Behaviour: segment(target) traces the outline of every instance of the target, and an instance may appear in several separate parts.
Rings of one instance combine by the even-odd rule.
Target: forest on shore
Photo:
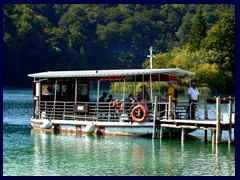
[[[149,47],[153,46],[153,53],[155,56],[153,60],[153,68],[181,68],[185,70],[193,71],[197,74],[194,79],[200,87],[209,87],[213,92],[235,94],[235,4],[3,4],[3,87],[31,87],[32,79],[27,76],[28,74],[45,71],[62,70],[81,70],[149,68]]]

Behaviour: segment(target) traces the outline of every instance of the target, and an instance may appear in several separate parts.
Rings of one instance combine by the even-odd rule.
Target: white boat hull
[[[52,130],[57,130],[63,132],[78,132],[86,134],[89,133],[97,134],[114,135],[138,136],[142,136],[151,135],[153,130],[153,122],[144,122],[140,123],[134,122],[110,122],[104,121],[106,122],[94,121],[83,121],[55,120],[51,120],[51,121],[53,125],[51,129]],[[35,119],[31,119],[31,124],[33,128],[37,129],[41,129],[43,122],[42,120]],[[181,133],[181,129],[173,129],[173,134],[179,134]],[[162,133],[169,133],[168,128],[164,128]],[[192,131],[194,130],[189,130]]]

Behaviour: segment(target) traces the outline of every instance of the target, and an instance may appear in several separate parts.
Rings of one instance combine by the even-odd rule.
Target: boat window
[[[60,82],[57,84],[56,101],[74,101],[75,99],[75,82]]]
[[[41,95],[41,100],[46,101],[53,101],[54,99],[55,86],[54,83],[43,83],[41,89],[41,93],[42,97]]]
[[[89,100],[89,84],[87,83],[79,83],[78,81],[77,88],[77,101],[80,102],[88,102]]]
[[[42,87],[42,95],[54,95],[54,86],[51,84],[44,84]]]
[[[65,91],[63,91],[63,97],[65,101],[74,101],[75,99],[75,83],[73,82],[71,83],[62,85],[64,88],[65,86]]]

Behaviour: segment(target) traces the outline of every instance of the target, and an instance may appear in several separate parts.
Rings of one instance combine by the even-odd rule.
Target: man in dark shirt
[[[106,102],[104,100],[107,96],[107,92],[103,92],[103,93],[102,97],[99,98],[99,102]]]

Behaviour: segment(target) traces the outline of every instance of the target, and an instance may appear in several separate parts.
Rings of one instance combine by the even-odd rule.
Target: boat
[[[167,114],[174,109],[174,104],[168,102],[162,101],[160,96],[161,92],[157,87],[159,87],[159,83],[169,81],[176,81],[181,78],[193,76],[196,73],[177,68],[172,68],[166,69],[123,69],[101,70],[65,71],[51,71],[29,74],[28,76],[33,78],[33,91],[34,107],[33,115],[30,122],[34,129],[43,129],[47,128],[53,131],[68,132],[79,132],[85,134],[101,134],[105,135],[109,134],[116,135],[141,136],[151,135],[156,122],[163,120],[170,120],[176,116],[172,117]],[[139,100],[140,97],[136,95],[140,85],[144,90],[148,90],[149,101],[143,103],[136,100],[136,96]],[[103,92],[110,92],[116,101],[104,102],[100,101]],[[127,98],[130,93],[134,94],[136,101],[127,102]],[[171,129],[174,134],[180,134],[181,129]],[[163,133],[168,132],[168,128],[164,128]],[[186,133],[194,131],[189,128]],[[156,110],[156,115],[153,114]],[[107,86],[109,89],[105,90]]]

